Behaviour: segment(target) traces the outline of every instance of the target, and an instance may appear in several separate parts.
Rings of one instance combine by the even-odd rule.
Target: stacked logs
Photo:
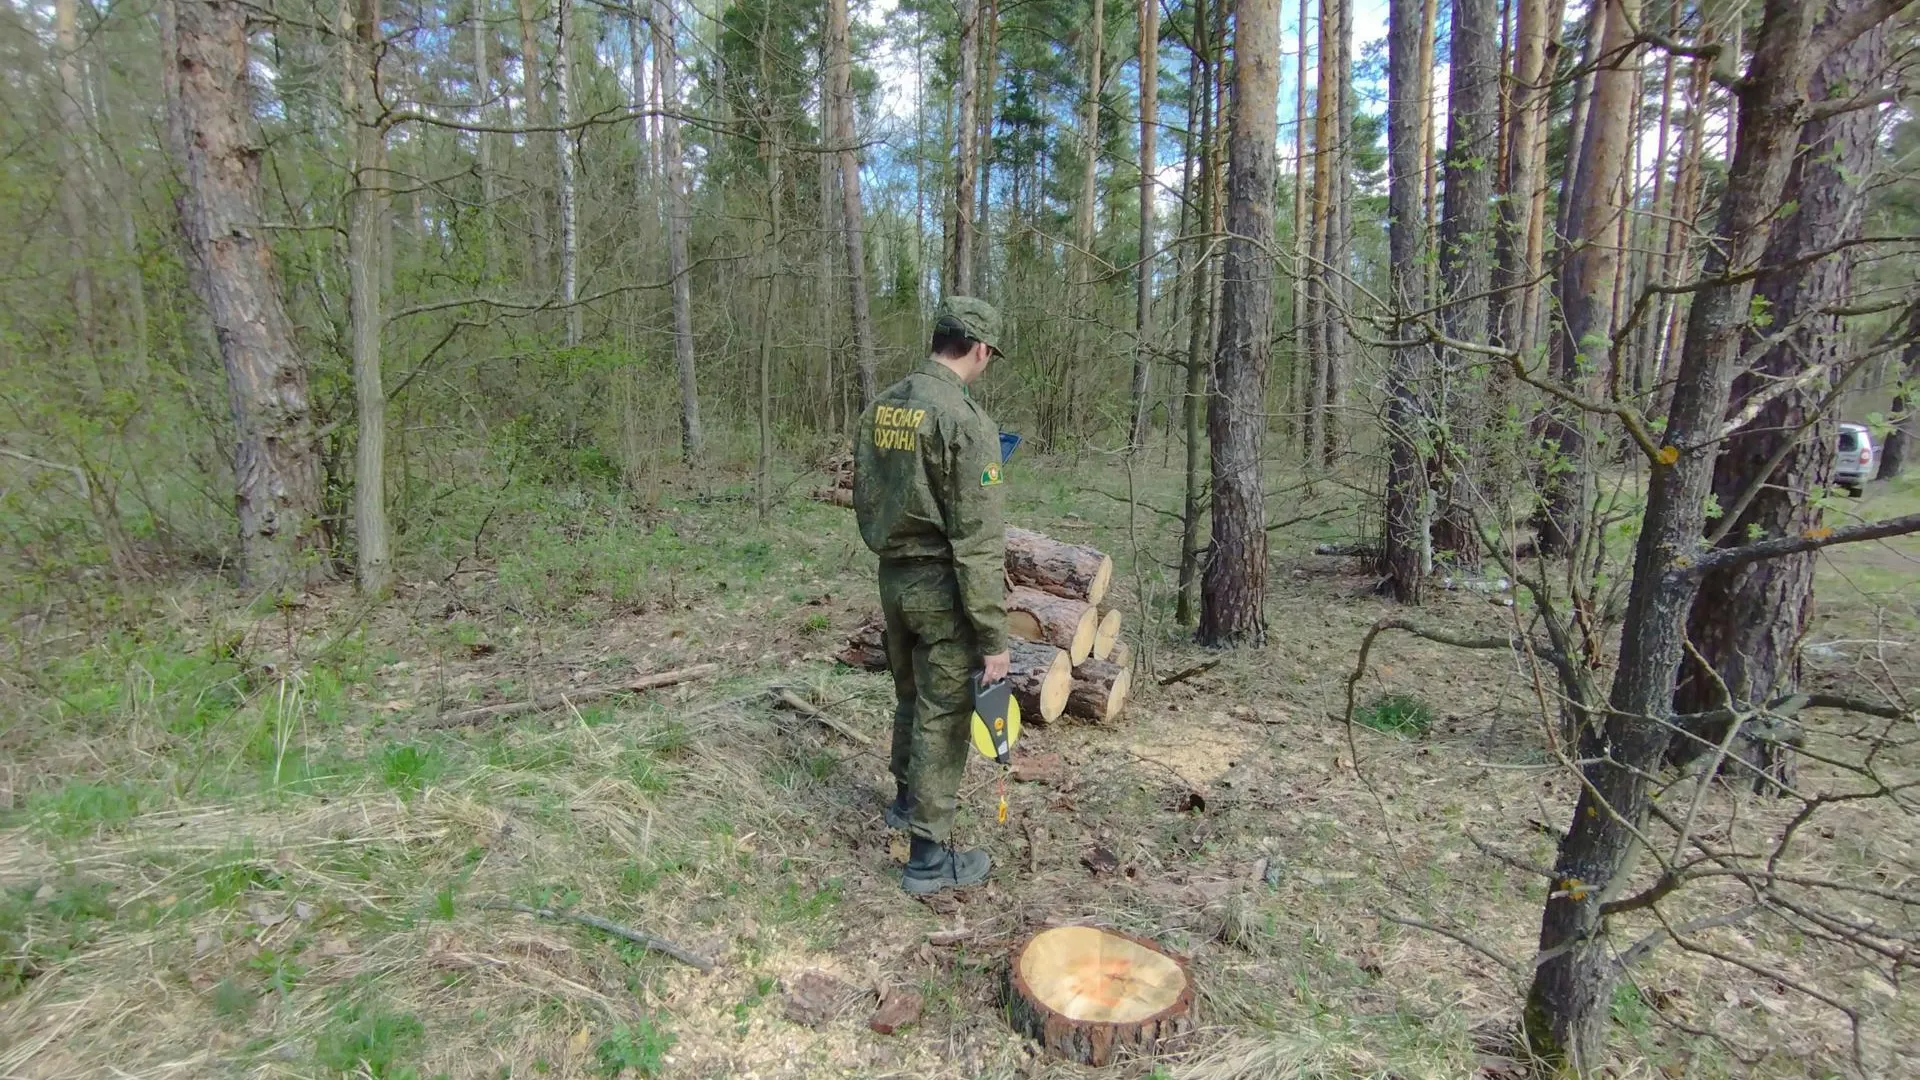
[[[850,450],[841,449],[830,455],[823,467],[830,482],[827,486],[812,491],[812,499],[846,508],[853,508],[854,457]]]
[[[1092,547],[1062,542],[1027,529],[1007,529],[1008,626],[1011,637],[1010,680],[1024,716],[1050,722],[1063,714],[1098,721],[1111,720],[1122,711],[1131,685],[1119,611],[1100,607],[1112,580],[1112,559]],[[856,630],[838,659],[868,671],[888,668],[881,616],[871,614]]]

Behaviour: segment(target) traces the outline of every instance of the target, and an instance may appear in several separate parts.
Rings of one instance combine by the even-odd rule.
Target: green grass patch
[[[59,882],[30,882],[0,891],[0,1002],[12,997],[24,989],[29,981],[50,967],[65,961],[92,942],[115,917],[116,909],[110,898],[113,886],[109,883],[71,879]]]
[[[1418,697],[1406,694],[1382,694],[1355,711],[1355,720],[1364,726],[1381,732],[1403,736],[1424,738],[1431,731],[1435,718],[1431,707]]]
[[[401,1063],[416,1054],[425,1037],[424,1024],[412,1014],[387,1011],[369,1003],[349,1002],[336,1009],[328,1026],[316,1037],[315,1060],[330,1075],[346,1077],[370,1077],[374,1080],[417,1080],[418,1071]]]
[[[112,830],[125,825],[138,815],[152,796],[148,790],[132,784],[72,781],[52,790],[35,793],[28,798],[24,814],[35,830],[48,837],[75,839]]]
[[[664,1067],[664,1055],[677,1043],[677,1036],[663,1027],[657,1017],[643,1016],[631,1024],[620,1025],[598,1043],[596,1050],[596,1061],[601,1075],[612,1079],[628,1075],[647,1078],[659,1075]]]
[[[385,786],[404,795],[414,795],[441,774],[445,762],[435,750],[409,743],[396,743],[385,746],[377,760],[379,776]]]

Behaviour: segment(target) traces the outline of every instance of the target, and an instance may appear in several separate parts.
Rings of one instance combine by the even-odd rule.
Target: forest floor
[[[1501,961],[1391,918],[1440,923],[1523,965],[1531,955],[1546,883],[1484,855],[1476,843],[1549,865],[1574,789],[1549,758],[1530,674],[1505,653],[1466,653],[1401,636],[1380,639],[1361,703],[1399,694],[1431,711],[1424,733],[1388,733],[1340,721],[1360,637],[1391,608],[1358,561],[1312,554],[1316,542],[1349,536],[1348,492],[1275,481],[1275,539],[1265,647],[1212,655],[1195,648],[1172,620],[1173,522],[1125,500],[1129,487],[1161,511],[1178,505],[1174,468],[1032,463],[1011,477],[1009,521],[1108,549],[1142,673],[1117,724],[1030,727],[1006,825],[994,822],[995,772],[970,765],[958,833],[996,858],[990,887],[919,903],[896,887],[902,844],[882,824],[890,682],[835,666],[829,657],[876,599],[850,512],[791,498],[762,523],[738,478],[635,507],[610,495],[531,493],[482,514],[480,501],[400,544],[412,560],[391,601],[369,606],[342,585],[283,604],[251,603],[211,577],[170,583],[115,630],[64,638],[25,619],[0,704],[0,1077],[435,1076],[1016,1077],[1082,1074],[1032,1057],[994,1003],[1007,950],[1047,922],[1095,921],[1152,936],[1191,957],[1203,1030],[1156,1075],[1202,1078],[1511,1076],[1496,1048],[1515,1018],[1523,984]],[[1844,1019],[1753,975],[1666,953],[1639,970],[1612,1003],[1620,1076],[1831,1076],[1848,1048]],[[1835,551],[1824,559],[1808,679],[1839,686],[1881,661],[1899,686],[1920,686],[1920,542]],[[1866,1050],[1880,1076],[1920,1076],[1920,1007],[1915,996],[1806,948],[1793,969],[1871,1003]],[[441,713],[709,662],[718,677],[449,731],[430,726]],[[1861,857],[1917,863],[1912,820],[1838,808],[1825,842]],[[641,929],[715,958],[709,974],[583,928],[490,907],[500,901],[563,907]],[[1417,617],[1436,626],[1506,633],[1514,612],[1473,591],[1441,592]],[[825,972],[843,992],[816,1027],[789,1017],[786,994],[809,971]],[[879,987],[923,993],[919,1024],[887,1037],[866,1027]],[[871,745],[771,705],[770,685],[792,687]],[[1773,812],[1753,795],[1724,791],[1702,822]],[[1920,504],[1912,483],[1871,489],[1867,513]],[[1218,666],[1166,688],[1154,680],[1206,661]]]

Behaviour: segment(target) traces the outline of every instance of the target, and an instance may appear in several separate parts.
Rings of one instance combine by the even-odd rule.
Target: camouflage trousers
[[[957,808],[957,793],[966,762],[973,705],[970,677],[981,660],[973,629],[960,607],[953,567],[942,562],[883,563],[879,571],[879,587],[885,624],[885,643],[896,692],[890,767],[896,781],[906,785],[914,800],[911,833],[940,843],[949,839]]]

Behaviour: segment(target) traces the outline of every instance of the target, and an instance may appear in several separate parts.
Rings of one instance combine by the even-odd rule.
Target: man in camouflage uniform
[[[983,300],[955,295],[943,303],[936,317],[929,358],[905,378],[881,392],[862,416],[855,442],[854,502],[863,540],[877,554],[887,653],[897,692],[890,762],[898,793],[885,815],[889,825],[911,832],[911,855],[901,881],[905,891],[922,895],[985,881],[991,862],[984,850],[955,851],[949,843],[974,712],[970,674],[979,668],[988,682],[1004,679],[1008,672],[1000,446],[997,426],[966,390],[998,352],[1000,315]]]

